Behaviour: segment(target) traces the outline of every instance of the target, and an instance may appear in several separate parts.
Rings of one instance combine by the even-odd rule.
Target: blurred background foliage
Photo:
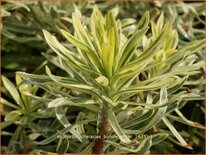
[[[115,16],[121,20],[124,36],[130,36],[134,29],[134,26],[144,13],[149,10],[152,20],[156,21],[162,11],[163,12],[167,20],[171,20],[175,29],[178,31],[179,37],[179,46],[182,46],[191,41],[204,38],[205,36],[205,19],[204,2],[186,2],[182,1],[174,2],[159,1],[149,2],[97,2],[93,1],[89,2],[54,2],[38,1],[24,2],[16,1],[14,2],[1,2],[2,7],[1,9],[2,21],[1,26],[2,30],[1,45],[2,74],[13,82],[15,81],[15,71],[24,71],[32,73],[43,73],[44,66],[47,64],[53,67],[53,71],[59,72],[59,70],[45,59],[45,53],[51,53],[47,45],[43,36],[42,29],[45,29],[57,37],[60,42],[66,46],[68,46],[64,38],[60,35],[59,28],[64,29],[72,33],[73,31],[71,15],[76,6],[84,17],[81,18],[84,18],[90,17],[94,4],[101,10],[105,15],[109,9],[112,9]],[[175,122],[175,127],[183,132],[180,133],[189,140],[191,140],[191,144],[193,147],[193,151],[178,146],[173,139],[166,140],[160,144],[152,148],[151,153],[205,153],[204,143],[205,139],[204,134],[204,130],[190,127],[177,122]],[[32,135],[31,127],[35,130],[44,130],[42,134],[48,135],[52,127],[53,130],[59,128],[59,126],[55,126],[55,123],[50,120],[38,120],[38,118],[33,126],[22,131],[18,136],[20,143],[16,143],[15,148],[9,148],[17,151],[15,153],[22,153],[22,150],[26,151],[30,150],[30,146],[25,147],[26,144],[30,144],[31,139],[35,139],[39,135]],[[191,101],[182,108],[181,111],[188,119],[199,123],[204,124],[205,110],[204,101],[200,100],[195,101]],[[6,124],[2,133],[3,138],[2,145],[7,146],[12,141],[17,140],[15,136],[12,140],[10,137],[13,131],[16,135],[22,129],[14,124],[8,128]],[[204,94],[204,85],[196,89],[192,83],[188,83],[187,91],[193,90]],[[1,90],[3,94],[1,95],[9,101],[13,101],[12,97],[3,86]],[[201,74],[191,76],[193,81],[205,78],[204,77],[205,67]],[[32,87],[28,90],[24,89],[32,94],[41,94],[42,91]],[[204,60],[204,52],[203,50],[197,53],[198,58],[196,61]],[[18,112],[14,114],[16,119],[22,120],[23,116],[17,118]],[[29,99],[25,98],[25,103],[29,102]],[[86,22],[87,22],[87,19],[81,19]],[[22,79],[17,79],[17,83]],[[6,111],[11,111],[11,109],[6,109]],[[192,113],[187,113],[189,109]],[[93,128],[91,125],[87,128]],[[34,109],[38,107],[38,103]],[[71,112],[75,112],[75,108]],[[4,112],[1,107],[1,112]],[[51,151],[53,146],[51,145]]]

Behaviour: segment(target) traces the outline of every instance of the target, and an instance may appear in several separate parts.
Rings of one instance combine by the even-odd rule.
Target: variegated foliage
[[[113,12],[109,11],[104,17],[97,7],[94,7],[90,20],[85,21],[77,10],[72,14],[72,22],[75,33],[72,34],[62,29],[59,30],[68,42],[70,47],[69,49],[59,42],[54,35],[50,34],[47,30],[43,30],[45,39],[49,46],[57,55],[45,54],[49,61],[65,71],[65,76],[51,74],[53,72],[46,66],[46,75],[37,75],[20,72],[16,72],[23,80],[23,84],[31,84],[45,90],[50,96],[49,101],[45,101],[45,97],[38,98],[41,102],[44,98],[44,102],[64,128],[52,135],[44,135],[45,139],[41,141],[35,141],[35,145],[40,146],[49,144],[52,142],[56,143],[56,151],[62,153],[70,152],[70,148],[79,145],[76,150],[71,153],[90,153],[95,141],[82,138],[82,135],[89,134],[87,126],[94,126],[98,133],[98,127],[101,122],[97,117],[107,114],[109,123],[108,136],[114,136],[114,138],[105,140],[104,153],[149,153],[152,146],[157,145],[167,138],[181,146],[187,148],[192,148],[181,134],[175,127],[174,120],[197,128],[204,129],[204,126],[191,121],[184,117],[180,110],[189,100],[204,100],[204,94],[200,92],[201,89],[188,93],[185,88],[189,81],[191,76],[198,74],[202,75],[202,69],[204,65],[204,61],[196,61],[197,57],[195,53],[201,51],[204,46],[204,40],[196,40],[179,47],[178,35],[171,22],[165,21],[162,13],[156,23],[150,21],[149,12],[145,12],[141,19],[137,23],[131,35],[125,36],[122,30],[122,22],[114,17]],[[69,109],[76,107],[81,109],[75,122],[69,122],[68,117],[69,113]],[[58,135],[62,135],[71,133],[76,138],[72,139],[57,138]],[[203,86],[205,80],[201,79],[193,85]],[[144,139],[136,135],[145,135]],[[32,95],[32,97],[37,98],[37,96]]]

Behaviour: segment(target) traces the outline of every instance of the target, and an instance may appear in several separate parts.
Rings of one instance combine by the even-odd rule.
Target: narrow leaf
[[[114,113],[110,111],[109,113],[108,111],[108,116],[109,122],[111,126],[115,132],[119,137],[122,142],[126,143],[130,143],[130,140],[127,136],[123,131],[120,126],[116,117]]]
[[[162,119],[163,121],[167,126],[173,134],[183,146],[187,146],[187,143],[186,142],[179,133],[170,122],[166,117],[163,117]]]
[[[2,75],[2,80],[5,87],[9,92],[13,98],[16,102],[18,104],[23,108],[24,107],[23,102],[15,86],[14,85],[9,79]]]

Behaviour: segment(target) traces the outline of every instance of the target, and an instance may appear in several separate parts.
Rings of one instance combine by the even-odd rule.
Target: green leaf
[[[120,53],[119,58],[120,56],[119,65],[118,63],[119,67],[120,67],[128,62],[133,55],[134,54],[134,50],[139,44],[142,39],[142,38],[145,34],[147,32],[148,28],[146,27],[147,28],[143,28],[135,32],[127,41],[123,47]]]
[[[199,94],[192,93],[189,93],[185,94],[181,96],[183,100],[191,100],[195,101],[196,100],[205,100],[205,93],[197,93]]]
[[[35,27],[23,25],[21,24],[12,23],[7,21],[4,21],[3,24],[5,29],[13,33],[18,33],[30,35],[34,35],[40,33],[41,31],[41,29]]]
[[[57,153],[62,154],[66,153],[69,147],[69,140],[65,139],[66,138],[62,139],[60,138],[56,148]]]
[[[77,39],[73,36],[64,30],[61,29],[60,31],[65,38],[74,45],[78,48],[80,48],[82,51],[87,53],[89,58],[90,58],[91,62],[94,62],[95,65],[101,69],[101,64],[100,64],[98,55],[86,44]]]
[[[137,126],[133,125],[135,126],[133,128],[136,130],[124,130],[125,133],[130,134],[140,134],[144,133],[149,130],[156,124],[161,121],[161,118],[165,115],[166,111],[166,108],[168,107],[164,107],[160,108],[154,112],[153,113],[151,117],[152,118],[147,118],[146,120],[142,122],[141,126]]]
[[[69,123],[68,119],[65,115],[66,113],[62,106],[60,108],[59,106],[55,108],[55,113],[57,118],[64,127],[66,128],[72,125],[70,124],[72,123]]]
[[[168,79],[164,79],[156,81],[156,80],[153,82],[147,85],[142,85],[141,83],[139,84],[134,85],[131,87],[127,89],[119,91],[118,93],[124,93],[133,92],[137,92],[151,90],[158,89],[160,88],[168,85],[174,81],[174,78],[166,78]]]
[[[143,28],[148,26],[150,20],[149,11],[146,11],[141,18],[136,27],[136,30],[134,31],[136,31]]]
[[[203,39],[201,40],[196,40],[186,44],[182,47],[179,49],[179,52],[182,54],[186,55],[190,55],[198,51],[203,48],[205,44],[205,40]]]
[[[160,96],[159,105],[158,103],[154,104],[151,104],[141,103],[128,101],[124,102],[125,101],[119,101],[119,103],[121,103],[125,105],[128,105],[137,106],[137,109],[139,109],[139,106],[144,106],[143,110],[144,109],[155,109],[167,106],[172,103],[170,102],[168,102],[167,94],[167,90],[166,87],[162,87],[160,92]],[[134,109],[135,111],[135,108]]]
[[[54,82],[54,81],[49,78],[48,76],[42,75],[29,74],[24,72],[18,72],[16,73],[24,79],[24,83],[31,84],[33,84],[45,90],[55,96],[59,97],[59,95],[66,97],[71,97],[71,95],[69,95],[69,94],[59,90],[49,85],[52,85],[59,86],[59,84]]]
[[[55,109],[55,113],[57,118],[62,125],[66,128],[72,125],[71,124],[70,121],[69,123],[67,116],[66,118],[66,113],[62,106],[60,107],[56,107]],[[74,136],[75,137],[81,142],[82,141],[81,136],[73,127],[70,131]]]
[[[142,141],[138,147],[136,148],[132,148],[124,147],[119,144],[112,141],[105,140],[107,141],[105,142],[114,146],[119,149],[128,151],[130,154],[130,152],[140,154],[142,154],[149,150],[152,145],[152,136],[150,136],[148,137]]]
[[[15,122],[11,121],[7,122],[8,121],[4,121],[2,122],[1,123],[1,129],[3,129],[13,124]]]
[[[173,83],[175,85],[170,86],[168,89],[168,94],[172,94],[181,88],[186,81],[187,79],[187,77],[183,77],[185,78],[180,79]]]
[[[35,142],[36,145],[46,145],[56,140],[58,135],[59,135],[59,134],[60,132],[62,136],[63,135],[69,132],[70,132],[70,130],[76,126],[80,125],[81,124],[88,124],[86,123],[97,121],[97,119],[88,119],[90,120],[86,120],[78,122],[71,126],[63,129],[59,131],[59,133],[56,133],[47,138],[46,139],[39,142]]]
[[[14,85],[9,79],[2,75],[2,80],[5,87],[9,92],[18,105],[20,105],[23,109],[24,107],[23,102],[15,86]]]
[[[138,117],[135,117],[125,122],[123,122],[122,126],[127,129],[133,129],[133,128],[137,129],[139,126],[139,128],[143,128],[142,122],[143,123],[147,121],[147,120],[151,120],[154,114],[154,110],[150,110],[148,111],[147,111]]]
[[[74,53],[73,53],[67,49],[62,45],[59,43],[55,36],[50,34],[48,31],[44,30],[42,30],[47,43],[48,43],[48,45],[59,55],[63,57],[61,58],[65,58],[73,56],[73,57],[75,56]]]
[[[136,130],[123,130],[127,133],[132,134],[139,134],[143,133],[147,131],[153,126],[160,121],[161,121],[161,119],[165,114],[167,107],[163,107],[156,110],[150,110],[154,112],[150,113],[144,114],[148,117],[142,116],[144,117],[140,118],[139,119],[137,122],[133,123],[130,122],[130,127],[134,126]],[[167,101],[168,100],[167,97],[167,92],[166,87],[162,87],[164,88],[161,88],[160,95],[160,99],[159,103],[160,105],[164,105]],[[140,128],[137,129],[138,126],[134,125],[138,123]],[[142,124],[141,126],[139,125]],[[149,116],[147,115],[149,114]]]
[[[84,148],[80,153],[83,154],[88,154],[91,150],[94,145],[94,141],[92,142],[91,142],[87,145],[88,146]]]
[[[53,81],[47,76],[45,75],[39,75],[31,74],[23,72],[17,72],[18,75],[24,79],[34,81],[36,82],[49,84],[51,82]]]
[[[182,122],[184,121],[186,124],[190,125],[204,129],[206,128],[206,127],[205,127],[202,125],[196,122],[191,121],[186,118],[181,112],[180,110],[176,108],[175,111],[183,121]]]
[[[91,16],[91,31],[95,40],[96,44],[97,44],[98,48],[102,48],[100,46],[103,44],[104,40],[104,36],[106,36],[106,34],[104,26],[104,19],[102,14],[98,8],[97,6],[94,6],[92,15]]]
[[[121,128],[115,115],[112,111],[109,111],[108,114],[108,119],[111,126],[115,132],[119,137],[121,141],[125,143],[129,143],[131,142],[129,138],[127,136],[123,131]]]
[[[166,87],[162,87],[160,91],[160,103],[161,105],[166,103],[168,100],[167,95],[167,91]]]
[[[187,146],[187,143],[186,142],[175,128],[166,117],[163,117],[162,119],[163,121],[167,126],[173,134],[183,146]]]
[[[19,107],[14,104],[9,102],[3,98],[1,98],[1,103],[4,105],[11,107],[15,109],[21,109]]]
[[[83,26],[80,21],[78,16],[77,12],[76,12],[72,14],[72,18],[73,26],[77,35],[78,39],[79,39],[84,43],[88,45],[89,45],[90,48],[93,49],[93,45],[90,38],[89,34],[88,34]]]
[[[170,134],[162,133],[158,133],[154,135],[152,135],[152,145],[156,145],[160,143],[166,139],[169,135]]]
[[[88,66],[83,63],[81,63],[80,59],[76,57],[74,53],[73,53],[67,49],[62,45],[60,44],[56,38],[57,37],[52,36],[48,31],[44,30],[43,29],[44,36],[48,44],[54,51],[54,52],[58,54],[62,59],[67,60],[67,63],[70,63],[70,67],[72,67],[69,69],[76,67],[74,68],[78,68],[81,71],[86,72],[93,73],[97,75],[99,75],[98,71],[97,73],[94,69],[92,69]]]
[[[152,20],[151,22],[151,28],[153,36],[153,38],[156,38],[158,34],[157,26]]]
[[[98,89],[97,91],[94,87],[84,84],[81,83],[73,80],[73,79],[66,78],[58,76],[56,76],[52,75],[50,70],[46,65],[46,72],[49,77],[54,81],[60,85],[60,86],[65,87],[72,89],[73,89],[83,92],[91,94],[97,95]]]
[[[119,51],[119,44],[120,40],[119,33],[117,25],[117,21],[116,23],[115,18],[113,15],[112,11],[109,11],[106,16],[106,23],[107,33],[111,35],[108,35],[108,37],[109,41],[112,46],[113,48],[114,46],[114,55],[116,56]]]
[[[52,100],[53,99],[51,99],[44,97],[40,97],[32,94],[28,92],[23,91],[22,93],[28,97],[30,97],[35,100],[37,100],[41,102],[45,102],[46,103]]]
[[[162,12],[161,14],[157,21],[157,33],[160,33],[164,23],[164,14]]]
[[[147,63],[150,62],[150,58],[152,58],[159,50],[163,45],[163,43],[168,34],[168,29],[170,29],[169,23],[167,23],[164,27],[160,34],[158,36],[142,54],[137,58],[126,65],[122,67],[116,72],[115,76],[113,76],[111,80],[112,82],[116,82],[120,79],[124,77],[133,76],[140,72],[141,70],[141,69],[145,68],[145,64],[149,64]]]
[[[72,99],[66,98],[57,98],[48,103],[48,108],[54,108],[62,106],[71,106],[84,107],[89,109],[93,111],[98,113],[100,112],[98,108],[92,104],[97,104],[94,100],[88,99],[70,98]]]
[[[22,112],[18,110],[15,110],[9,113],[5,116],[5,121],[9,121],[8,122],[10,121],[13,122],[19,119],[22,114]]]
[[[14,2],[16,1],[8,3],[10,4],[9,8],[10,6],[9,10],[15,10],[23,8],[28,12],[30,12],[30,8],[28,7],[29,6],[24,3],[20,2]]]
[[[149,13],[148,11],[144,13],[144,14],[138,23],[135,30],[133,35],[132,35],[124,46],[119,55],[119,58],[117,56],[117,58],[120,59],[115,61],[120,63],[117,63],[119,67],[120,67],[127,62],[128,62],[134,53],[134,48],[138,46],[138,45],[142,39],[144,35],[147,31],[148,30],[149,18]]]
[[[172,114],[167,114],[167,117],[171,119],[172,120],[185,124],[189,126],[201,129],[205,129],[206,131],[206,127],[204,125],[197,123],[199,122],[194,122],[190,120],[189,120],[183,116],[183,118],[181,115],[181,117],[170,115]]]
[[[108,78],[112,76],[113,72],[113,68],[114,54],[114,47],[113,47],[109,44],[103,44],[102,47],[102,62],[104,67],[106,71],[107,76]]]

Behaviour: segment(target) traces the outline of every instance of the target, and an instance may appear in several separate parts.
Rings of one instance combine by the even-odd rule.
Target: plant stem
[[[104,143],[104,141],[106,138],[108,130],[108,116],[104,111],[103,114],[101,117],[101,123],[99,128],[99,132],[96,140],[95,141],[95,145],[93,147],[93,154],[99,154],[103,153]]]

